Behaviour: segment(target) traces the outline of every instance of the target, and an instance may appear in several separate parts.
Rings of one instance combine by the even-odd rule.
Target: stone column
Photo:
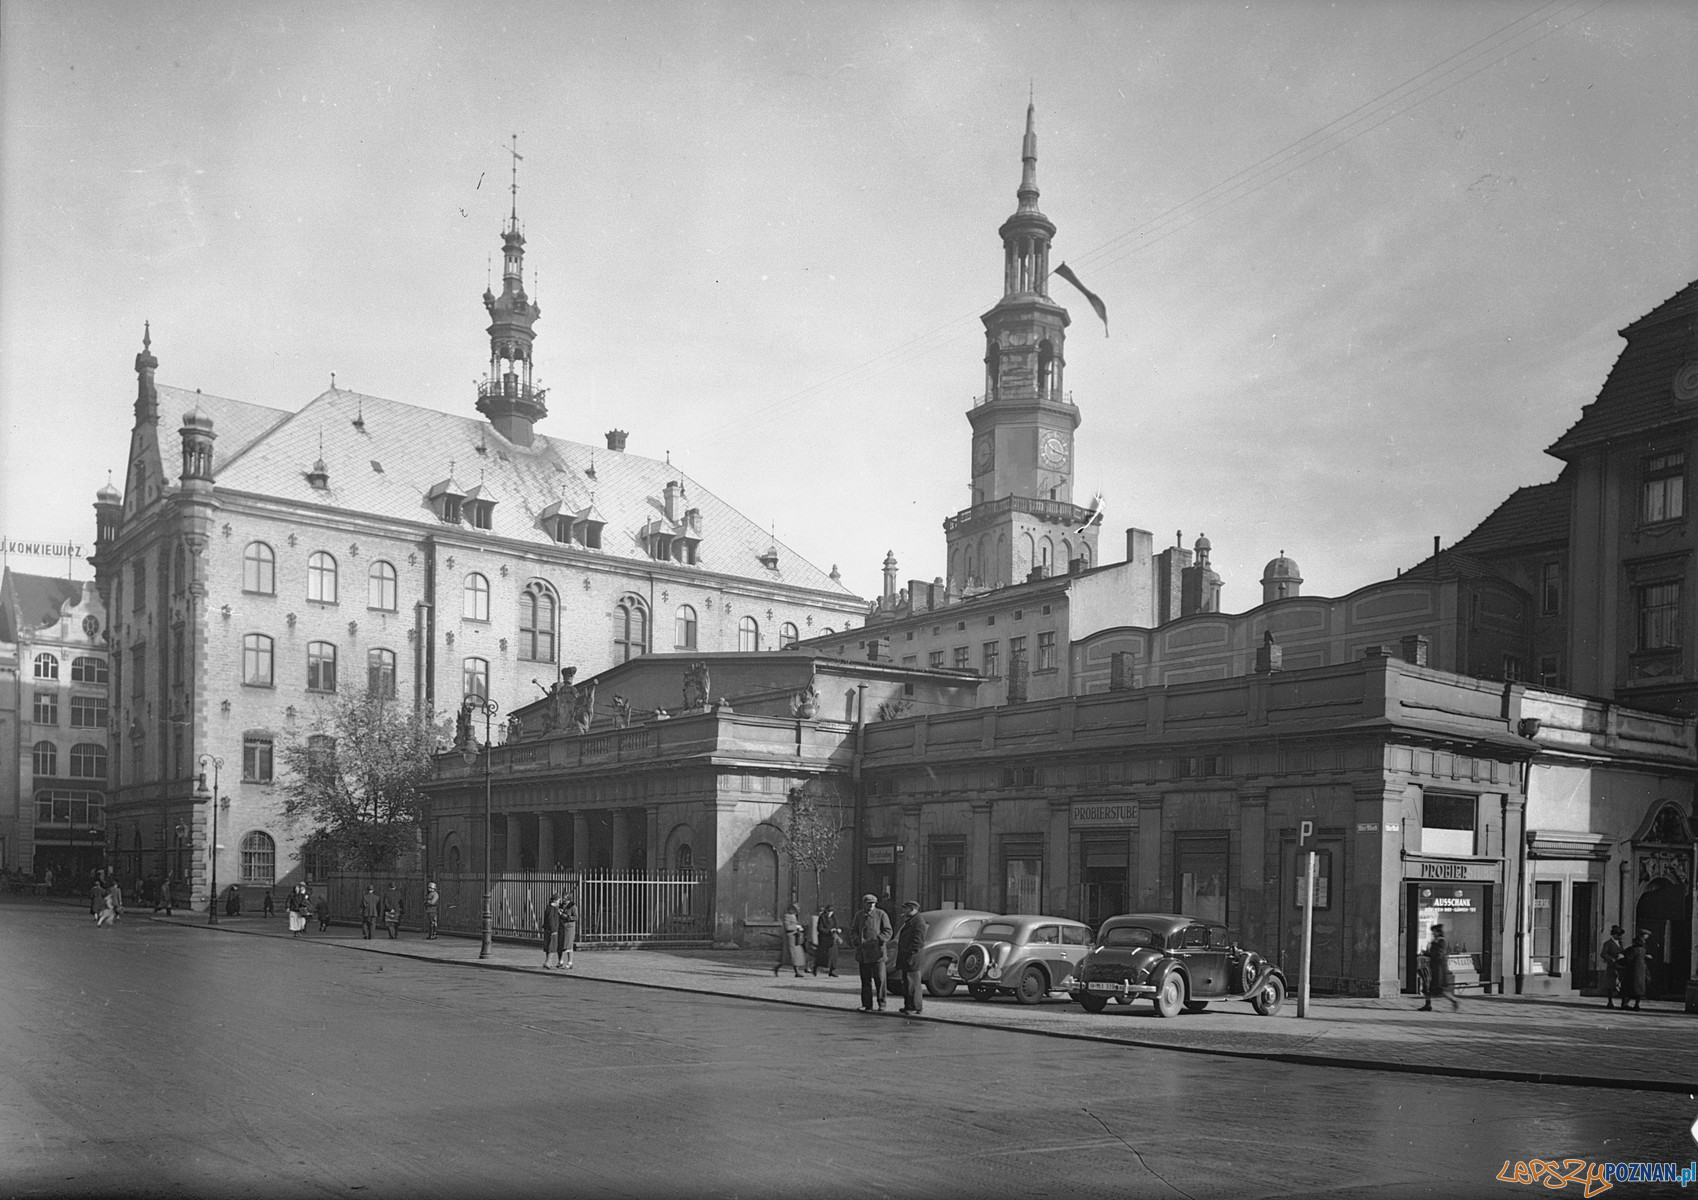
[[[1069,867],[1077,859],[1072,852],[1070,837],[1070,819],[1071,797],[1052,797],[1048,803],[1048,830],[1045,843],[1045,913],[1078,915],[1082,904],[1082,895],[1074,890],[1075,881]]]
[[[629,871],[628,818],[628,810],[617,808],[611,810],[611,864],[616,875],[624,875]]]
[[[1344,970],[1366,994],[1387,997],[1398,995],[1401,945],[1398,933],[1403,875],[1401,822],[1405,787],[1400,780],[1381,777],[1357,782],[1352,788],[1354,831],[1345,836],[1354,843],[1344,870],[1334,864],[1334,888],[1343,883],[1345,939],[1347,954]],[[1513,958],[1513,943],[1501,941],[1505,930],[1496,929],[1494,973],[1500,980]],[[1513,932],[1514,888],[1506,887],[1502,907],[1511,936]],[[1513,816],[1519,834],[1519,815]]]
[[[587,869],[589,842],[589,823],[587,811],[579,809],[572,812],[573,832],[573,860],[571,866],[574,872],[582,873]]]
[[[983,910],[994,910],[992,902],[993,890],[990,823],[992,800],[980,800],[971,803],[971,828],[968,850],[970,876],[968,882],[969,906]]]
[[[1159,795],[1139,796],[1139,819],[1137,845],[1138,883],[1138,907],[1144,911],[1167,911],[1173,905],[1161,899],[1163,881],[1160,869],[1163,832],[1163,798]]]
[[[556,857],[554,845],[554,819],[551,813],[540,813],[537,818],[538,822],[538,843],[537,858],[538,870],[542,872],[552,872]]]
[[[923,875],[921,857],[921,840],[920,827],[921,805],[909,804],[902,807],[901,841],[903,846],[901,869],[896,899],[899,903],[908,899],[913,899],[921,903],[922,908],[929,907],[920,897]]]
[[[507,839],[504,870],[508,873],[515,873],[520,870],[522,841],[521,822],[518,814],[508,813],[504,814]]]

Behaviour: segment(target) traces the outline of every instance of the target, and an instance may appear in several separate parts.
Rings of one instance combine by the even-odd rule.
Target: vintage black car
[[[1284,1003],[1287,987],[1283,972],[1255,952],[1236,943],[1227,927],[1215,922],[1174,914],[1130,914],[1111,917],[1099,927],[1093,945],[1076,970],[1067,991],[1088,1013],[1101,1013],[1110,1000],[1127,1005],[1138,998],[1150,998],[1159,1016],[1174,1017],[1182,1010],[1199,1013],[1212,1001],[1245,1000],[1261,1015],[1275,1015]]]

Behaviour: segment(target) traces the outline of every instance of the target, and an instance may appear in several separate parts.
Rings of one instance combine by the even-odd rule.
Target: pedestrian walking
[[[1609,934],[1599,950],[1599,958],[1603,968],[1603,984],[1606,997],[1606,1008],[1613,1008],[1615,998],[1620,992],[1620,984],[1619,961],[1623,952],[1622,939],[1625,935],[1625,930],[1619,925],[1611,925]]]
[[[238,885],[232,883],[226,895],[226,915],[232,917],[240,917],[243,912],[242,898]]]
[[[826,904],[817,916],[818,940],[813,969],[816,977],[823,968],[831,978],[836,976],[837,947],[841,939],[841,931],[832,906]]]
[[[392,881],[383,896],[383,921],[390,940],[397,940],[400,935],[400,924],[404,914],[404,901],[396,885]]]
[[[112,926],[116,918],[116,904],[113,896],[109,891],[102,894],[100,906],[95,917],[96,926]]]
[[[1453,1012],[1459,1008],[1459,1002],[1454,993],[1454,980],[1449,967],[1448,944],[1442,923],[1431,925],[1431,939],[1424,953],[1428,963],[1428,990],[1425,1003],[1419,1011],[1432,1011],[1432,1000],[1438,996],[1450,1000]]]
[[[818,946],[818,912],[809,914],[805,919],[803,933],[804,969],[817,974],[814,964],[817,960]]]
[[[92,881],[89,892],[90,898],[90,904],[89,911],[91,916],[97,916],[104,903],[106,890],[96,873]]]
[[[289,927],[292,937],[299,938],[306,925],[310,902],[305,885],[297,884],[290,894],[286,902]]]
[[[861,981],[861,1012],[874,1012],[874,1003],[881,1012],[886,1006],[885,948],[891,937],[892,930],[889,918],[877,905],[877,896],[869,893],[862,896],[862,907],[851,919],[849,934],[855,953]]]
[[[330,905],[327,890],[316,898],[314,909],[318,924],[318,931],[322,933],[328,931],[330,920]]]
[[[555,963],[551,961],[555,954],[556,945],[559,939],[560,923],[560,913],[559,894],[551,892],[546,905],[541,915],[541,931],[545,969],[554,969]]]
[[[113,922],[121,920],[123,913],[123,892],[115,876],[106,895],[106,900],[110,903],[113,913]]]
[[[360,904],[362,930],[364,940],[372,940],[374,933],[374,926],[381,911],[380,902],[373,885],[368,884]]]
[[[1645,930],[1638,930],[1629,946],[1624,948],[1618,961],[1623,1011],[1627,1010],[1631,1001],[1631,1009],[1639,1012],[1642,999],[1648,989],[1649,957],[1649,933]]]
[[[425,905],[427,925],[427,941],[436,939],[438,932],[440,897],[436,883],[432,880],[427,886]]]
[[[262,917],[267,918],[275,916],[275,907],[272,889],[268,887],[264,893],[262,907]]]
[[[573,969],[573,955],[579,919],[578,904],[575,891],[569,892],[562,892],[560,900],[560,921],[557,947],[560,959],[556,966],[566,969]]]
[[[903,923],[897,937],[895,965],[903,977],[904,995],[903,1014],[920,1015],[923,1007],[923,983],[920,972],[920,956],[926,939],[927,925],[921,916],[918,902],[909,899],[902,905]]]
[[[803,937],[803,928],[797,904],[791,901],[782,916],[782,928],[778,960],[772,969],[775,976],[787,965],[792,969],[795,977],[801,978],[804,958]]]

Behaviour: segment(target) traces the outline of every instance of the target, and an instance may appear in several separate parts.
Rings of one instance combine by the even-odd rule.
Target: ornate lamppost
[[[210,800],[212,814],[210,847],[209,851],[210,869],[210,895],[208,911],[208,924],[218,925],[218,890],[216,868],[218,811],[219,803],[219,773],[222,766],[222,757],[203,753],[199,758],[200,771],[194,794],[195,800]],[[213,783],[210,793],[206,786],[206,770],[210,762],[213,773]]]
[[[491,763],[493,747],[491,739],[491,720],[499,710],[498,702],[472,694],[465,699],[462,711],[466,713],[466,727],[461,750],[462,756],[468,765],[476,761],[479,751],[476,740],[469,727],[470,714],[481,711],[485,717],[485,737],[482,751],[484,766],[484,789],[483,874],[484,894],[481,927],[480,959],[491,958],[493,925],[492,902],[491,838]]]

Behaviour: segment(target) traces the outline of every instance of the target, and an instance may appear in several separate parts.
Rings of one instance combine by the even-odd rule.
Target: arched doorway
[[[1635,927],[1649,934],[1648,948],[1649,974],[1648,986],[1650,996],[1684,997],[1686,982],[1690,976],[1690,909],[1686,889],[1670,878],[1660,878],[1651,881],[1642,892],[1635,911]]]

